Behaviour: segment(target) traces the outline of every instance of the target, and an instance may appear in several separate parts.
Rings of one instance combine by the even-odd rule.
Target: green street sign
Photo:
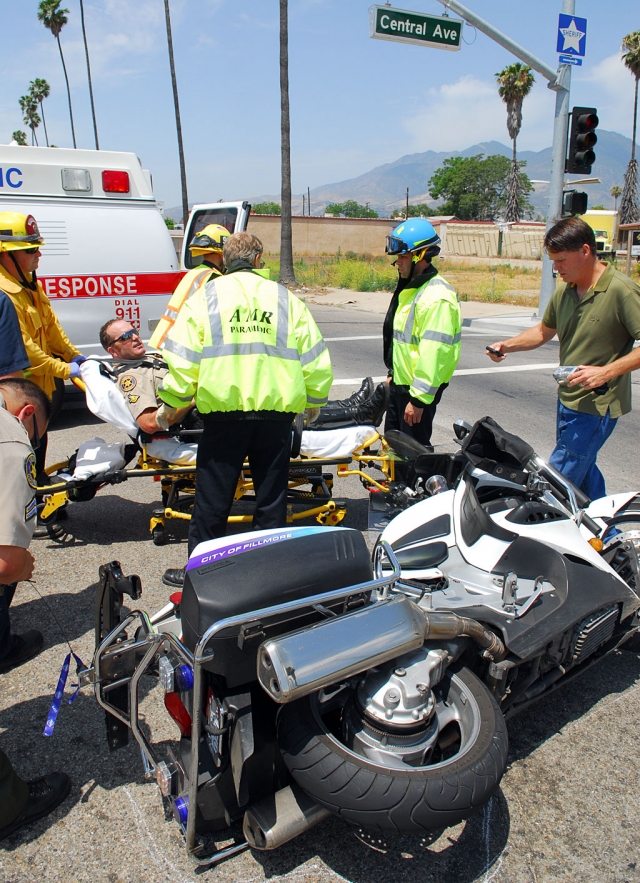
[[[461,20],[429,15],[390,7],[391,6],[372,6],[369,10],[370,34],[371,38],[402,42],[456,51],[460,49],[463,22]]]

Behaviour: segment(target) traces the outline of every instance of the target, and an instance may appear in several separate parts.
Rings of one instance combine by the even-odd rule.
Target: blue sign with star
[[[563,54],[584,57],[586,48],[587,19],[565,14],[560,14],[558,27],[557,52]]]

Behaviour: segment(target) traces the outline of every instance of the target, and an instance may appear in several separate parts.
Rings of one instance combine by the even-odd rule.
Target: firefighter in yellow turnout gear
[[[169,301],[162,317],[153,332],[149,341],[149,348],[154,349],[162,349],[166,337],[172,328],[183,305],[202,283],[211,278],[222,275],[223,271],[223,259],[222,252],[224,240],[231,234],[225,227],[215,224],[211,224],[202,229],[193,239],[189,247],[192,257],[202,256],[202,262],[195,268],[187,272],[178,285]]]
[[[207,281],[186,301],[174,326],[165,339],[163,354],[170,369],[157,392],[170,410],[180,408],[194,397],[205,426],[198,448],[195,503],[189,530],[189,555],[201,541],[224,536],[242,464],[247,456],[257,493],[253,525],[258,530],[285,526],[292,423],[297,413],[326,404],[333,377],[328,349],[307,306],[285,288],[260,274],[262,247],[260,240],[246,232],[231,235],[224,243],[225,276]],[[182,585],[184,569],[166,571],[162,581],[171,586]]]
[[[387,239],[386,253],[396,256],[399,280],[384,321],[383,336],[384,357],[388,372],[390,394],[384,432],[394,429],[408,434],[424,445],[430,445],[433,421],[437,405],[456,368],[460,355],[462,321],[458,298],[454,289],[438,273],[430,260],[440,252],[440,240],[431,224],[423,218],[411,218],[399,225]]]

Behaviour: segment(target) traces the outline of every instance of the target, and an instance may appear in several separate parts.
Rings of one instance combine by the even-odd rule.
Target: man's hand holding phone
[[[486,350],[488,355],[491,360],[498,363],[502,361],[506,358],[506,354],[503,350],[505,344],[501,341],[486,346]]]

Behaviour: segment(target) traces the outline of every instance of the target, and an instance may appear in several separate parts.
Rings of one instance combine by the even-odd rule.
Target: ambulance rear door
[[[247,227],[251,206],[246,200],[242,202],[236,202],[205,204],[194,205],[190,213],[182,245],[182,267],[186,270],[192,269],[202,262],[201,256],[192,257],[188,249],[189,244],[197,233],[210,224],[218,224],[228,229],[230,233],[245,231]]]

